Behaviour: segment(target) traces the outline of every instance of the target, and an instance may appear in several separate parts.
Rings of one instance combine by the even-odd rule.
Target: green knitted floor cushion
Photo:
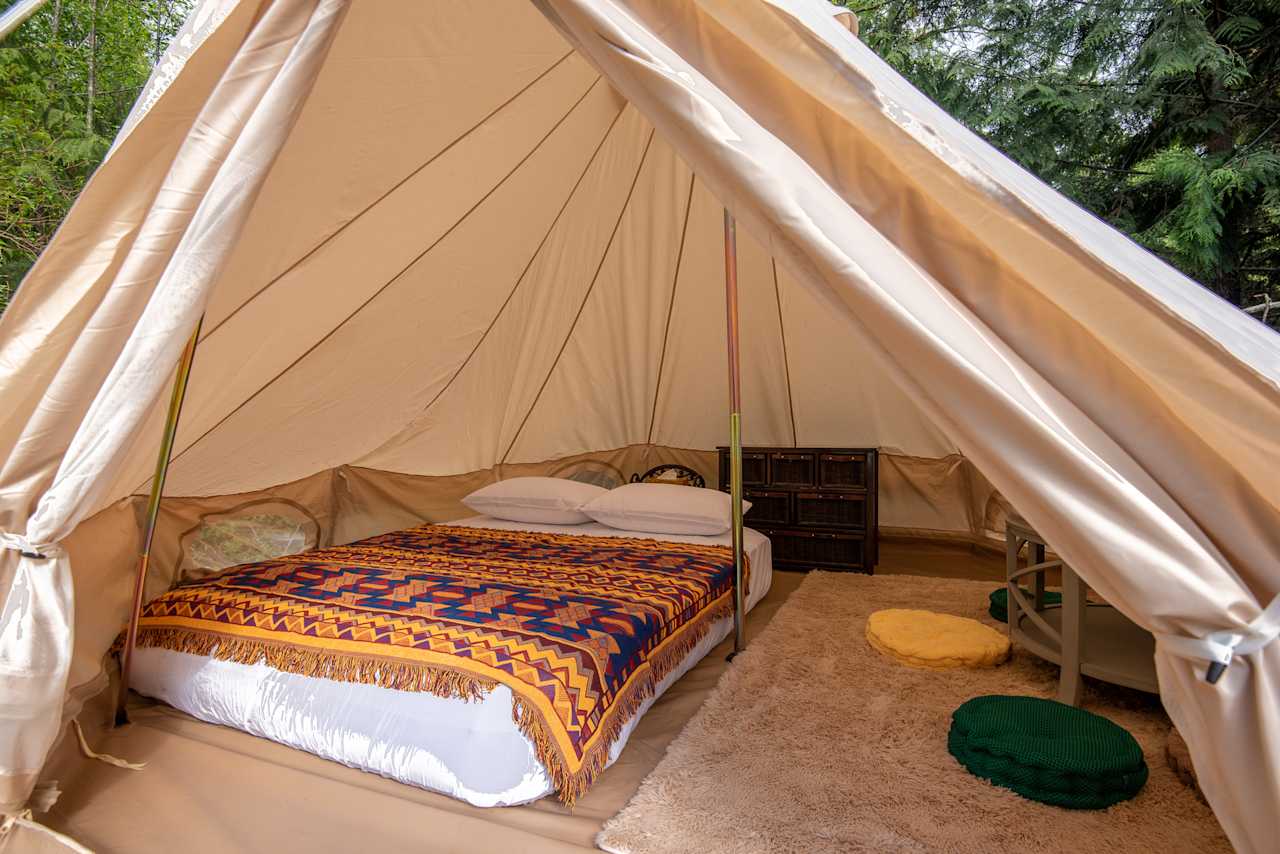
[[[1001,622],[1008,622],[1008,589],[1005,585],[989,593],[989,613],[991,617]],[[1062,597],[1061,592],[1045,591],[1044,600],[1045,605],[1061,605]],[[1027,599],[1033,598],[1033,592],[1024,588],[1020,588]]]
[[[1062,703],[1032,697],[987,695],[976,697],[962,704],[953,714],[947,745],[951,754],[971,773],[1033,800],[1072,809],[1100,809],[1134,797],[1148,779],[1148,770],[1140,746],[1128,731],[1103,717]]]

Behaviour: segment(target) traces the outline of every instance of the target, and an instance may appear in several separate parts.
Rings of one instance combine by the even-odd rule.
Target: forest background
[[[948,112],[1048,183],[1242,309],[1280,298],[1280,0],[844,0],[860,18],[862,40]],[[0,45],[0,311],[8,300],[101,160],[170,39],[178,32],[194,0],[52,0]],[[1272,324],[1280,323],[1279,305],[1269,313]]]

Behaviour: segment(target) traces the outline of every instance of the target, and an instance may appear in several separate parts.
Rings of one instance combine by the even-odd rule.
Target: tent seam
[[[339,236],[348,228],[379,205],[407,183],[487,123],[537,84],[576,52],[571,50],[513,94],[476,123],[454,139],[394,184],[372,202],[342,224],[259,289],[248,297],[214,325],[199,341],[205,341],[221,328],[242,310],[302,264]]]
[[[654,389],[650,423],[647,434],[647,444],[652,444],[653,436],[656,425],[656,415],[663,371],[665,366],[665,356],[667,349],[674,305],[683,258],[688,226],[690,221],[692,200],[696,182],[696,174],[691,171],[690,185],[673,280],[664,330],[664,334]]]
[[[580,186],[607,142],[622,115],[630,105],[629,102],[623,105],[609,125],[543,237],[529,259],[513,287],[474,347],[442,388],[405,427],[411,426],[415,422],[423,418],[451,387],[470,363],[502,316],[559,223],[562,216],[575,197]],[[364,454],[362,458],[378,452],[386,445],[385,441],[382,445]]]
[[[787,391],[788,403],[793,439],[793,447],[798,447],[798,437],[792,392],[792,386],[784,318],[781,302],[776,260],[771,254],[771,263],[782,352]]]
[[[239,404],[189,445],[173,455],[171,464],[183,456],[299,364],[415,266],[464,222],[518,171],[525,165],[542,146],[562,125],[595,88],[603,77],[599,75],[570,108],[551,128],[544,136],[502,179],[497,182],[441,235],[346,317],[270,380]],[[140,489],[152,480],[148,478],[135,489]]]
[[[627,212],[656,132],[656,127],[652,127],[629,189],[595,272],[559,350],[533,401],[522,420],[498,465],[504,465],[513,449],[554,373],[576,329],[577,324],[587,304],[610,253],[618,232]]]

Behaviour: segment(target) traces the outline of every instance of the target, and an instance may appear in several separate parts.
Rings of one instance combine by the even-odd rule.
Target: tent
[[[745,441],[757,444],[878,446],[883,452],[881,525],[913,533],[976,537],[999,524],[997,490],[1107,599],[1157,636],[1161,696],[1190,746],[1204,792],[1239,851],[1269,850],[1280,826],[1280,644],[1280,457],[1280,339],[1019,169],[937,108],[856,40],[847,17],[821,0],[497,0],[483,4],[325,0],[203,0],[162,61],[109,154],[0,322],[0,590],[0,804],[10,813],[25,803],[65,718],[106,687],[104,654],[128,613],[142,499],[150,480],[176,362],[203,315],[149,579],[154,594],[173,581],[182,563],[180,534],[200,519],[260,501],[295,508],[331,543],[458,512],[457,498],[477,484],[516,472],[552,472],[567,459],[594,459],[621,469],[675,459],[706,470],[725,432],[722,208],[739,219]],[[1229,664],[1215,683],[1205,679],[1209,663]]]

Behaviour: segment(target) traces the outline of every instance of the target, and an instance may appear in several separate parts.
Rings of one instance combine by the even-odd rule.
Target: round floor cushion
[[[869,643],[880,652],[904,664],[927,669],[946,669],[962,667],[990,667],[1004,662],[1010,655],[1010,642],[1004,634],[973,619],[921,610],[889,609],[872,613],[867,621],[866,636]]]
[[[971,773],[1033,800],[1072,809],[1100,809],[1134,797],[1147,781],[1148,771],[1140,746],[1128,731],[1103,717],[1065,704],[1033,697],[987,695],[970,699],[954,712],[948,739],[948,751]]]
[[[1008,622],[1008,588],[1003,586],[991,592],[989,596],[989,607],[988,611],[991,617],[1001,622]],[[1044,591],[1044,605],[1060,605],[1062,601],[1062,593],[1053,591]],[[1026,600],[1033,601],[1034,592],[1021,587]]]

